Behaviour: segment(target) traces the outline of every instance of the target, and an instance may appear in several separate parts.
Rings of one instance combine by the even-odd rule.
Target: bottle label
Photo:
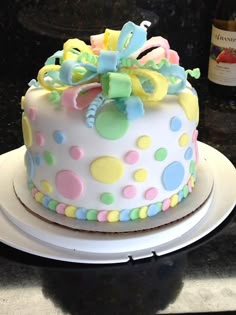
[[[212,30],[211,45],[210,52],[209,65],[208,76],[209,80],[213,82],[221,85],[232,86],[236,86],[236,32],[222,30],[217,28],[213,24]]]

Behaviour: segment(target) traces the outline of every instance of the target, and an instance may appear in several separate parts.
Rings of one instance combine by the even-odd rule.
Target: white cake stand
[[[234,208],[236,197],[236,172],[234,167],[230,161],[218,151],[207,145],[199,142],[200,160],[207,160],[214,182],[213,190],[207,200],[201,208],[190,216],[174,223],[158,229],[154,229],[146,232],[139,232],[123,234],[114,234],[92,233],[68,230],[61,227],[46,222],[38,218],[26,210],[15,194],[13,186],[13,181],[14,175],[19,167],[23,167],[22,162],[22,158],[25,150],[23,147],[0,156],[0,172],[1,176],[0,203],[1,207],[0,216],[0,238],[2,242],[10,246],[35,255],[65,261],[85,263],[117,263],[126,262],[130,259],[139,259],[149,257],[156,255],[160,256],[175,251],[193,243],[202,238],[222,223]]]

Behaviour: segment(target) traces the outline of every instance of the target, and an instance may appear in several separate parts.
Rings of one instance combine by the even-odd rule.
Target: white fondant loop
[[[146,30],[150,27],[152,23],[149,21],[145,20],[141,22],[140,27],[142,27]]]

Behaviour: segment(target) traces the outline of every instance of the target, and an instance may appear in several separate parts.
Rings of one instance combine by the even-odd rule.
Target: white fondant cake
[[[27,148],[25,159],[28,175],[29,187],[35,199],[47,208],[72,218],[113,222],[133,220],[155,215],[159,212],[175,206],[192,191],[196,176],[197,149],[198,99],[195,91],[186,80],[187,75],[184,69],[176,64],[171,64],[171,57],[175,56],[174,52],[167,49],[165,40],[158,38],[153,46],[156,50],[155,55],[159,61],[152,58],[151,66],[146,63],[149,59],[127,66],[127,60],[136,60],[132,55],[133,51],[127,55],[119,56],[131,46],[135,46],[135,31],[147,34],[145,29],[128,22],[120,33],[109,31],[110,42],[114,45],[114,35],[117,43],[117,50],[113,49],[98,50],[97,45],[92,52],[76,41],[65,44],[63,55],[59,52],[49,59],[44,68],[39,71],[38,82],[33,81],[30,88],[22,99],[23,116],[22,120],[24,140]],[[123,50],[119,48],[126,37],[130,39]],[[62,59],[59,65],[52,65],[57,57]],[[133,29],[127,33],[127,25],[131,25]],[[81,59],[83,48],[85,53]],[[78,47],[80,52],[73,50]]]

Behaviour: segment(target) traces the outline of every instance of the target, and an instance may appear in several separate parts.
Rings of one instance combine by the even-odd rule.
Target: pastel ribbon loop
[[[120,57],[122,58],[130,56],[132,54],[143,45],[146,39],[146,31],[143,27],[136,25],[131,22],[127,22],[123,27],[120,34],[117,44],[117,49],[120,53]]]
[[[40,69],[39,73],[38,71],[38,75],[37,79],[40,85],[46,89],[47,90],[51,91],[55,90],[58,91],[62,91],[69,87],[69,86],[60,84],[60,82],[55,82],[54,78],[53,78],[52,74],[55,74],[55,78],[56,77],[59,70],[60,70],[61,66],[57,65],[47,65]]]
[[[183,90],[185,88],[186,84],[186,76],[185,69],[182,67],[178,65],[172,65],[168,66],[164,65],[159,70],[160,73],[169,78],[169,81],[168,94],[177,94]]]
[[[86,63],[78,62],[74,60],[66,60],[62,65],[60,69],[60,78],[63,83],[71,86],[80,85],[96,77],[97,75],[97,70],[95,65],[90,64]]]
[[[166,78],[162,75],[155,71],[150,70],[146,69],[135,69],[131,70],[122,70],[124,71],[128,71],[129,75],[131,76],[132,84],[132,94],[140,97],[145,103],[145,105],[150,106],[158,106],[157,101],[159,101],[165,97],[167,93],[168,87],[168,82]],[[145,81],[149,83],[145,86]],[[147,85],[150,88],[146,88]]]
[[[129,97],[131,94],[132,88],[132,84],[131,79],[129,75],[124,73],[118,73],[110,72],[103,75],[102,74],[101,81],[102,87],[104,95],[108,97],[108,98],[112,98]]]
[[[56,52],[46,60],[45,65],[53,65],[51,64],[55,65],[56,63],[56,59],[60,58],[59,59],[61,60],[63,55],[63,51],[58,51]]]
[[[74,39],[70,39],[65,42],[63,48],[63,60],[72,59],[76,60],[80,52],[85,52],[92,53],[92,50],[90,46],[89,46],[83,41],[76,38]]]
[[[131,120],[137,119],[143,116],[144,114],[144,110],[143,103],[139,97],[135,96],[130,96],[129,98],[123,99],[122,98],[117,100],[116,103],[117,106],[120,111],[125,113],[128,119]]]
[[[119,59],[119,52],[117,51],[113,51],[101,50],[98,58],[97,73],[100,74],[108,72],[116,72],[117,70]]]
[[[61,97],[61,101],[62,105],[70,110],[81,110],[89,106],[89,105],[97,96],[102,91],[101,84],[97,83],[89,83],[91,84],[86,84],[82,86],[71,87],[64,91]]]

